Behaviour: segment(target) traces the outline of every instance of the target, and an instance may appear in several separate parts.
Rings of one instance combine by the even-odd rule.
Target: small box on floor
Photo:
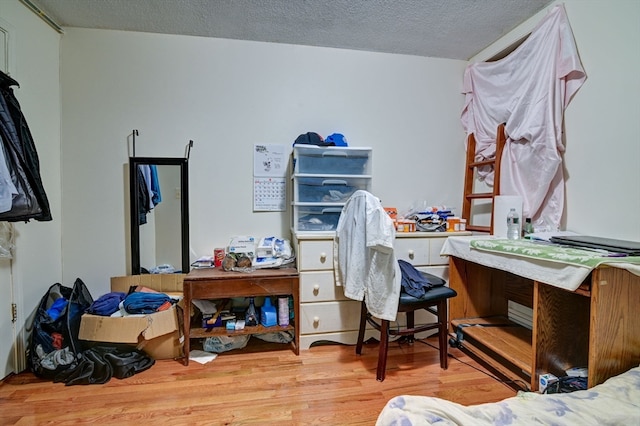
[[[558,379],[555,375],[548,373],[544,374],[539,375],[539,391],[540,393],[544,393],[548,386],[553,384],[557,382],[559,380]]]

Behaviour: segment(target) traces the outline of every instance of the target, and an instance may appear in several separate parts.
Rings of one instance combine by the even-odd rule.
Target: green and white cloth
[[[599,266],[604,265],[625,269],[640,276],[640,257],[603,257],[603,253],[538,243],[526,240],[507,240],[491,236],[473,236],[454,236],[447,238],[439,254],[453,256],[485,266],[509,272],[513,274],[568,290],[573,291],[577,289],[587,277],[592,270]]]
[[[602,251],[597,251],[594,249],[580,249],[572,247],[560,246],[542,241],[498,239],[476,239],[470,241],[471,248],[481,250],[498,253],[520,256],[553,262],[567,263],[590,268],[595,268],[602,264],[619,263],[635,263],[640,265],[640,257],[613,257]]]

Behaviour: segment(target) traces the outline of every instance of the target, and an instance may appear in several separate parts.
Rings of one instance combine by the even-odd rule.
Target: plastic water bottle
[[[511,208],[507,216],[507,238],[511,240],[516,240],[520,238],[520,228],[519,217],[515,209],[516,208]]]

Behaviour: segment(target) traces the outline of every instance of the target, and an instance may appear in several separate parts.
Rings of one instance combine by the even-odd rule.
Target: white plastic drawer
[[[296,146],[294,149],[294,173],[311,174],[319,174],[328,175],[332,174],[341,175],[369,175],[371,168],[371,148],[334,147],[302,146]]]
[[[342,206],[328,205],[315,205],[311,206],[305,205],[294,205],[295,231],[335,231],[342,211]]]
[[[301,241],[298,247],[299,254],[297,254],[299,271],[320,270],[333,270],[333,240],[320,240],[316,241]]]
[[[369,190],[370,178],[332,177],[300,177],[295,179],[295,193],[294,201],[300,202],[319,203],[345,203],[354,192],[360,189],[365,190]]]
[[[334,273],[331,269],[327,271],[321,271],[301,272],[299,276],[300,286],[300,295],[302,303],[309,302],[318,302],[340,300],[347,300],[344,295],[343,286],[335,286]]]
[[[301,316],[301,334],[323,333],[350,330],[357,330],[359,327],[361,302],[348,300],[350,301],[321,302],[319,303],[301,304],[300,308]]]

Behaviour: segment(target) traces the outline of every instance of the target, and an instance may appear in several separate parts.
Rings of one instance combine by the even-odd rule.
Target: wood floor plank
[[[10,376],[0,383],[0,425],[68,425],[97,424],[212,425],[276,424],[281,425],[373,425],[388,399],[403,394],[438,396],[463,404],[474,404],[497,401],[515,395],[515,391],[491,376],[484,368],[457,349],[450,349],[449,370],[440,370],[436,339],[430,338],[412,345],[393,342],[389,348],[386,381],[376,382],[377,343],[366,343],[361,356],[356,355],[354,346],[338,345],[321,345],[302,351],[298,357],[287,347],[272,345],[253,345],[243,350],[221,354],[205,366],[192,361],[187,368],[177,361],[161,360],[148,370],[123,380],[113,379],[103,385],[68,386],[38,379],[29,372]]]

